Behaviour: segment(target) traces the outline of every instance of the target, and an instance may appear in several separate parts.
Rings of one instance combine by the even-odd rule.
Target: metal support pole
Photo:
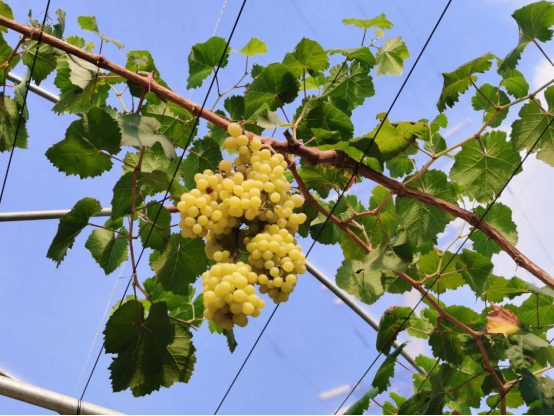
[[[379,330],[379,323],[349,295],[338,287],[333,281],[315,267],[311,262],[307,261],[305,266],[309,272],[347,305],[360,317],[374,329],[377,331]],[[65,215],[71,210],[52,210],[48,211],[28,211],[0,213],[0,222],[33,220],[56,219]],[[426,374],[424,370],[415,363],[415,358],[404,349],[401,354],[419,373]],[[105,208],[94,216],[110,216],[112,211],[111,208]],[[166,206],[172,212],[176,212],[174,206]],[[396,341],[394,345],[397,348],[400,344]]]
[[[29,84],[29,90],[53,103],[57,103],[59,100],[59,96],[42,88],[41,88],[34,83]],[[7,79],[17,84],[23,82],[22,78],[10,72],[7,77]]]
[[[65,415],[72,415],[76,414],[79,404],[79,400],[75,398],[64,395],[13,379],[4,376],[0,376],[0,395],[41,407]],[[122,415],[122,413],[86,402],[80,402],[80,414],[85,415]]]

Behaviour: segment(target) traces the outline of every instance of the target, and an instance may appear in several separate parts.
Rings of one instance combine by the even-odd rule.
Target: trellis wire
[[[229,46],[239,20],[241,16],[247,0],[243,0],[220,60],[216,68],[204,100],[197,117],[196,117],[189,136],[178,162],[173,175],[170,181],[166,192],[162,201],[166,201],[185,154],[190,144],[197,126],[214,84],[219,70]],[[134,272],[138,266],[143,255],[148,241],[153,231],[161,211],[161,209],[159,209],[148,234],[137,261]],[[79,401],[79,404],[83,399],[104,348],[104,343],[99,352],[84,389]],[[123,295],[119,303],[118,308],[121,306],[129,288],[136,276],[134,274],[127,285]]]
[[[452,0],[449,0],[445,8],[436,23],[432,31],[406,77],[381,123],[380,123],[374,136],[360,160],[356,164],[354,171],[353,169],[352,177],[339,196],[335,204],[330,211],[319,231],[306,254],[306,258],[308,257],[326,225],[344,194],[351,184],[353,180],[355,181],[356,175],[360,166],[367,155],[381,129],[388,117],[410,77],[427,47],[443,17],[451,4]],[[280,305],[281,304],[277,304],[268,320],[259,335],[232,382],[216,410],[214,414],[217,414],[252,353]],[[338,75],[346,63],[346,59],[333,82],[337,79]]]
[[[504,190],[522,166],[528,157],[532,152],[551,125],[554,120],[553,117],[541,134],[534,143],[525,156],[514,170],[512,174],[497,195],[489,205],[477,223],[466,237],[462,243],[446,264],[425,291],[425,292],[420,298],[416,305],[412,307],[410,313],[404,319],[387,344],[393,341],[413,314],[415,310],[420,304],[440,277],[476,230],[479,225],[499,198]],[[335,416],[342,407],[371,369],[383,353],[381,350],[377,356],[364,373],[344,400],[335,413]],[[494,407],[501,401],[504,396],[501,396]]]
[[[36,50],[30,70],[23,99],[21,110],[15,132],[15,135],[10,154],[0,194],[0,205],[2,201],[12,161],[23,119],[29,90],[29,87],[39,54],[39,50],[42,40],[44,27],[47,19],[51,0],[47,0],[45,12],[42,25],[39,34],[36,46]]]

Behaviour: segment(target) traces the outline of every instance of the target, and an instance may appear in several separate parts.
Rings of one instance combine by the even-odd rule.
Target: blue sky
[[[83,233],[59,269],[44,256],[57,228],[57,220],[1,224],[0,259],[2,266],[2,287],[0,291],[0,367],[24,381],[72,396],[79,396],[101,343],[101,334],[79,384],[80,374],[118,278],[122,276],[110,306],[121,296],[130,274],[130,267],[105,276],[83,245],[89,233]],[[237,414],[328,414],[334,412],[346,394],[324,400],[319,397],[323,392],[353,384],[376,356],[374,331],[309,274],[304,275],[289,302],[281,306],[223,406],[220,413]],[[316,40],[326,48],[358,46],[362,31],[342,25],[341,20],[348,17],[369,18],[384,12],[395,25],[388,36],[403,36],[412,56],[405,64],[410,67],[447,2],[434,0],[372,2],[368,1],[290,0],[274,1],[248,0],[231,46],[238,50],[253,36],[266,42],[270,53],[255,60],[261,65],[280,60],[303,36]],[[66,35],[77,34],[94,39],[76,26],[76,16],[96,14],[101,31],[126,43],[125,51],[106,44],[103,53],[115,62],[124,63],[126,50],[147,49],[151,52],[164,80],[176,91],[198,102],[203,99],[206,89],[186,91],[187,57],[192,45],[210,38],[224,0],[190,1],[107,1],[83,2],[52,0],[51,12],[60,7],[67,12]],[[433,118],[438,114],[435,106],[442,84],[442,74],[490,50],[502,58],[517,43],[517,27],[510,15],[517,8],[530,2],[510,0],[455,0],[390,116],[392,120]],[[179,384],[141,399],[133,398],[129,392],[112,394],[107,366],[112,358],[103,354],[84,400],[128,413],[195,414],[213,412],[271,312],[267,310],[247,327],[236,331],[239,347],[230,355],[223,337],[210,335],[206,326],[193,334],[197,351],[197,367],[189,385]],[[29,150],[16,150],[1,211],[66,209],[85,196],[96,197],[105,207],[110,205],[112,187],[120,173],[117,168],[97,179],[82,180],[59,173],[48,161],[43,153],[62,138],[74,116],[55,116],[49,102],[29,94]],[[531,157],[501,200],[514,210],[514,219],[519,226],[519,249],[552,275],[554,264],[544,248],[554,247],[554,224],[544,220],[551,212],[552,195],[543,196],[551,169]],[[376,95],[354,113],[355,134],[365,134],[375,126],[375,114],[387,110],[404,77],[377,77]],[[470,94],[464,95],[455,109],[447,111],[450,133],[448,143],[456,143],[479,129],[480,115],[470,109]],[[520,66],[533,90],[554,76],[535,49],[529,47]],[[342,259],[338,247],[317,245],[309,259],[332,278]],[[404,296],[387,296],[367,308],[377,319],[389,305],[414,304],[418,298],[412,294]],[[0,397],[0,412],[11,414],[43,414],[45,410]],[[504,254],[495,256],[496,274],[531,279],[526,272],[516,269],[511,259]],[[241,1],[229,0],[216,34],[228,37]],[[19,21],[25,21],[29,7],[38,16],[46,1],[8,1]],[[243,58],[232,54],[230,66],[221,72],[222,85],[232,85],[242,74]],[[394,386],[399,393],[409,395],[412,376],[398,366]],[[481,308],[463,288],[440,298],[447,302],[463,298],[468,306]],[[352,190],[366,204],[373,184],[366,182]],[[456,220],[441,237],[441,244],[448,244],[461,224]],[[152,275],[145,260],[138,272],[142,280]],[[423,343],[414,340],[409,347],[414,353],[425,351]],[[352,399],[363,393],[371,380],[371,373]],[[502,127],[508,129],[517,112],[513,110]],[[52,76],[41,85],[55,92]],[[7,154],[0,154],[0,169],[7,164]],[[554,55],[553,45],[544,48]],[[374,406],[369,413],[381,413]],[[312,241],[302,241],[306,249]],[[14,71],[22,76],[21,66]]]

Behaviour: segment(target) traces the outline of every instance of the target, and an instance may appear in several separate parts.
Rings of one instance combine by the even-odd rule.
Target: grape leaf
[[[71,123],[66,132],[65,139],[57,143],[47,150],[46,155],[52,164],[68,175],[78,175],[82,178],[99,176],[106,171],[110,170],[113,165],[109,154],[115,155],[120,151],[121,141],[121,133],[118,123],[107,112],[97,107],[92,107],[82,118]]]
[[[406,270],[408,266],[413,260],[413,252],[409,242],[406,231],[403,231],[398,234],[390,241],[375,248],[365,259],[365,265],[369,270],[402,272]]]
[[[327,54],[318,42],[305,38],[303,38],[296,46],[292,54],[295,60],[298,61],[304,72],[305,71],[322,71],[328,68],[329,64],[329,60]]]
[[[497,202],[491,208],[486,215],[485,221],[502,234],[508,241],[514,245],[516,245],[518,241],[518,236],[516,224],[512,221],[512,213],[510,208],[501,203]],[[480,231],[476,230],[470,237],[473,242],[473,248],[479,253],[488,257],[500,252],[501,248],[493,241]],[[485,207],[477,207],[474,211],[481,216],[485,213]]]
[[[9,97],[2,94],[0,94],[0,101],[4,103],[0,109],[0,152],[9,151],[11,150],[15,142],[16,147],[19,148],[26,149],[28,145],[27,141],[28,135],[26,125],[26,119],[24,116],[20,121],[20,111],[16,102]],[[17,126],[19,122],[21,123],[16,139]]]
[[[144,307],[141,302],[128,301],[121,305],[111,316],[106,325],[104,332],[104,345],[106,354],[118,354],[113,359],[110,367],[113,392],[123,391],[130,388],[135,396],[143,396],[159,389],[163,383],[164,367],[164,358],[174,330],[167,313],[167,306],[162,302],[158,302],[151,305],[148,317],[144,320]]]
[[[488,122],[494,115],[494,119],[490,121],[489,126],[492,127],[499,127],[507,115],[510,108],[507,108],[497,113],[497,106],[502,106],[510,103],[510,100],[506,93],[498,88],[487,83],[479,87],[480,91],[476,91],[476,95],[471,99],[473,107],[476,111],[484,110],[483,118],[483,122]]]
[[[176,156],[175,149],[172,142],[165,136],[161,133],[162,125],[159,121],[152,117],[148,117],[137,114],[125,114],[120,119],[120,124],[122,135],[122,139],[121,144],[125,146],[132,146],[139,147],[143,146],[150,147],[157,143],[161,144],[168,158],[173,158]]]
[[[141,167],[141,172],[145,173],[148,172],[152,172],[157,170],[165,172],[172,175],[174,174],[176,167],[176,159],[171,160],[166,156],[162,145],[158,141],[151,147],[147,147],[144,152]],[[129,165],[123,165],[123,170],[127,172],[132,172],[137,165],[140,157],[140,152],[128,152],[125,156],[124,161]]]
[[[285,123],[278,115],[277,113],[270,111],[266,109],[262,109],[256,113],[256,124],[264,129],[271,130],[275,129],[279,127]]]
[[[489,282],[488,278],[490,277],[493,267],[491,260],[487,257],[475,252],[466,249],[465,248],[456,260],[456,265],[458,269],[462,269],[462,275],[471,288],[478,297],[482,295],[486,287]]]
[[[251,57],[260,54],[267,54],[267,47],[265,43],[254,37],[242,48],[238,52],[248,57]]]
[[[348,103],[348,109],[351,110],[363,104],[366,98],[372,97],[375,93],[374,85],[371,77],[368,73],[368,69],[361,65],[354,62],[349,65],[340,65],[333,67],[330,71],[330,77],[324,89],[325,95],[341,98]]]
[[[114,186],[113,191],[113,195],[111,203],[112,205],[112,211],[111,218],[114,220],[122,217],[126,215],[131,214],[132,202],[133,184],[134,176],[132,172],[127,172],[121,176]],[[135,199],[135,207],[139,207],[143,200],[143,196],[138,192],[136,192]],[[142,177],[140,171],[137,175],[137,183]]]
[[[372,388],[363,395],[359,400],[354,403],[346,410],[345,415],[363,415],[365,411],[367,411],[370,405],[370,401],[376,397],[379,393],[378,388]]]
[[[512,124],[511,140],[515,151],[529,150],[538,151],[537,158],[554,167],[554,122],[551,121],[553,117],[544,113],[535,102],[529,102],[522,107],[518,114],[520,118]],[[545,98],[548,105],[549,115],[554,111],[554,85],[545,90]],[[537,145],[533,149],[533,145],[538,141]]]
[[[500,65],[499,70],[503,71],[511,68],[515,68],[523,52],[528,44],[535,40],[545,42],[551,40],[553,32],[550,27],[554,25],[554,6],[551,2],[545,1],[539,1],[523,7],[515,11],[512,16],[516,21],[519,28],[519,38],[518,45],[511,51],[507,55]]]
[[[339,287],[363,302],[370,305],[379,299],[384,292],[381,282],[381,272],[377,270],[371,270],[363,260],[344,260],[337,271],[336,278],[336,282]]]
[[[369,47],[364,46],[360,46],[360,47],[332,49],[326,50],[331,56],[338,53],[343,55],[348,59],[358,63],[368,69],[372,68],[375,64],[376,60],[374,56],[370,51]]]
[[[521,380],[519,384],[521,395],[527,405],[532,409],[529,413],[538,411],[538,414],[543,414],[545,415],[554,413],[554,380],[547,376],[537,378],[531,371],[524,369],[520,371],[521,376]]]
[[[326,102],[318,102],[307,114],[307,121],[302,125],[312,133],[305,131],[301,131],[301,135],[307,139],[315,136],[317,137],[316,144],[320,145],[327,144],[332,144],[337,142],[350,140],[353,136],[354,128],[349,117],[331,104]],[[324,134],[325,131],[330,134]]]
[[[0,35],[0,60],[3,64],[7,64],[7,59],[12,55],[13,49],[4,39],[2,35]],[[7,66],[6,71],[0,71],[0,83],[4,84],[6,80],[4,76],[13,69],[19,62],[21,58],[19,54],[15,54],[12,58],[10,62]],[[7,31],[3,26],[0,26],[0,32]],[[0,9],[4,3],[0,2]],[[0,14],[1,16],[1,9]]]
[[[95,16],[78,16],[77,21],[81,29],[89,31],[96,34],[103,42],[111,43],[120,49],[124,48],[124,44],[117,39],[109,38],[100,32],[97,23]]]
[[[377,76],[386,74],[395,75],[402,75],[404,66],[404,61],[410,57],[408,49],[405,43],[403,42],[401,37],[394,38],[385,40],[384,44],[384,48],[380,48],[376,56],[376,63],[377,67],[376,74]]]
[[[396,203],[397,211],[400,216],[400,222],[408,233],[408,238],[415,248],[419,248],[424,246],[430,242],[435,240],[438,233],[443,232],[446,226],[451,221],[452,216],[439,209],[409,198],[405,198],[399,197]],[[448,182],[445,172],[435,170],[429,170],[416,183],[412,183],[408,186],[422,191],[452,203],[456,203],[456,192],[454,186]]]
[[[128,259],[128,231],[123,227],[119,226],[116,232],[106,229],[95,229],[90,235],[84,246],[91,252],[93,257],[107,275],[116,270],[122,263]],[[106,228],[116,228],[113,224],[113,220],[109,220],[105,225]]]
[[[291,103],[296,98],[299,88],[299,84],[293,74],[289,71],[285,65],[277,63],[264,68],[261,72],[250,85],[245,94],[245,112],[244,117],[248,119],[258,110],[265,105],[272,111],[285,104]]]
[[[13,12],[9,5],[8,5],[2,1],[0,1],[0,15],[12,20],[14,19]],[[4,32],[7,33],[8,31],[7,27],[0,26],[0,32]]]
[[[395,367],[397,359],[401,352],[406,347],[407,343],[403,343],[391,353],[387,357],[381,365],[377,371],[375,375],[372,383],[372,387],[377,388],[379,393],[386,391],[391,385],[390,380],[394,377],[395,371]]]
[[[169,86],[162,80],[159,72],[155,64],[152,56],[150,52],[145,50],[132,50],[127,53],[127,60],[125,68],[136,73],[147,73],[152,76],[154,81],[165,87]],[[131,95],[138,98],[142,96],[145,91],[141,86],[127,79],[127,84]],[[154,101],[155,103],[159,103],[158,98],[153,93],[149,92],[145,94],[149,101]],[[121,78],[121,82],[123,82],[124,78]],[[174,109],[178,106],[174,105]]]
[[[345,25],[352,25],[359,28],[368,29],[373,27],[377,27],[383,29],[392,29],[393,25],[386,17],[383,13],[371,19],[367,19],[347,18],[342,21]]]
[[[490,69],[492,61],[495,57],[492,53],[489,52],[464,64],[452,72],[447,73],[443,73],[444,82],[442,91],[439,99],[437,103],[437,107],[440,112],[444,112],[447,107],[453,107],[458,100],[460,95],[466,92],[472,84],[473,82],[477,81],[476,73],[483,73]]]
[[[525,79],[522,73],[515,69],[509,69],[509,68],[502,71],[498,71],[503,78],[500,84],[502,86],[506,89],[508,93],[518,99],[523,97],[528,94],[529,89],[529,85]]]
[[[508,348],[506,351],[506,356],[510,361],[511,366],[516,370],[531,369],[534,363],[538,362],[542,365],[546,365],[548,362],[553,363],[554,349],[549,343],[536,335],[525,331],[522,330],[508,337]]]
[[[47,257],[53,260],[59,266],[63,260],[66,254],[68,249],[72,248],[76,238],[87,225],[91,217],[95,214],[99,213],[102,209],[100,203],[96,200],[92,198],[84,198],[77,202],[70,212],[60,219],[57,232],[47,252]]]
[[[171,216],[170,212],[162,205],[152,205],[147,208],[146,216],[149,221],[141,221],[139,224],[139,235],[144,247],[155,249],[161,251],[165,249],[171,232],[170,228]],[[151,225],[155,222],[155,226]]]
[[[227,43],[223,38],[214,36],[204,43],[198,43],[193,46],[188,58],[189,70],[187,89],[196,88],[200,87],[204,81],[221,62],[220,68],[224,68],[228,64],[229,50]]]
[[[196,173],[202,172],[207,169],[214,171],[219,170],[219,163],[222,159],[222,155],[219,144],[211,138],[205,138],[202,140],[196,140],[192,146],[189,153],[182,163],[182,169],[185,185],[190,189],[195,187],[194,177]]]
[[[166,103],[162,101],[156,103],[149,101],[141,108],[141,115],[155,118],[161,125],[160,133],[166,137],[171,142],[180,147],[186,147],[188,141],[194,137],[197,132],[197,128],[193,129],[195,118],[189,111],[171,102]]]
[[[208,260],[204,251],[204,241],[200,238],[190,239],[184,238],[179,234],[172,234],[170,237],[171,242],[161,254],[154,253],[150,259],[150,266],[156,273],[157,278],[164,289],[182,295],[187,295],[190,289],[190,285],[194,283],[199,275],[206,270],[208,264]]]
[[[310,189],[316,190],[321,197],[327,198],[331,189],[344,189],[349,182],[350,178],[345,175],[344,171],[331,167],[323,167],[319,165],[314,166],[306,165],[299,170],[299,174],[306,187]]]
[[[396,339],[399,332],[404,329],[407,322],[407,318],[410,314],[412,308],[395,306],[386,310],[382,316],[380,321],[378,335],[377,333],[376,347],[378,351],[388,355],[393,343]]]
[[[506,133],[502,131],[492,131],[481,136],[478,140],[474,140],[462,146],[461,151],[455,155],[455,162],[450,172],[450,177],[452,181],[462,186],[463,193],[481,203],[491,202],[496,197],[519,166],[522,158],[517,151],[513,150],[511,144],[506,141]]]
[[[442,274],[431,287],[431,285],[435,279],[432,279],[425,285],[436,293],[443,293],[447,290],[451,289],[455,289],[462,286],[466,283],[461,273],[457,272],[456,259],[452,260],[453,254],[448,251],[438,254],[436,250],[431,250],[430,252],[421,256],[418,263],[418,269],[429,276],[437,272]]]
[[[35,40],[28,43],[27,49],[23,55],[22,60],[23,64],[27,66],[30,70],[33,66],[34,62],[34,69],[32,75],[33,81],[38,85],[52,73],[57,68],[57,56],[53,47],[46,44],[38,44]],[[35,55],[36,57],[36,63],[35,60]]]

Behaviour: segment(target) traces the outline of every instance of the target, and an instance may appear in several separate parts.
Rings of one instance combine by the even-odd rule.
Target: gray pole
[[[76,414],[80,400],[41,388],[10,378],[4,376],[0,376],[0,395],[41,407],[65,415],[72,415]],[[86,402],[81,402],[80,407],[80,414],[85,415],[121,415],[122,413],[99,406]]]
[[[374,329],[377,331],[379,330],[379,324],[365,309],[361,307],[359,303],[338,287],[335,283],[319,270],[311,263],[307,260],[306,267],[309,272],[347,305],[360,317]],[[68,213],[71,210],[51,210],[49,211],[28,211],[0,213],[0,222],[37,220],[52,219],[60,218]],[[415,358],[404,349],[401,354],[416,370],[422,374],[427,374],[424,370],[415,363]],[[94,216],[111,216],[111,208],[105,208]],[[401,344],[395,342],[395,348]],[[173,211],[175,207],[170,207]]]
[[[34,83],[30,83],[29,90],[53,103],[57,103],[59,100],[59,96],[44,89],[39,87]],[[14,83],[19,84],[23,81],[22,78],[12,73],[8,73],[7,78]]]

